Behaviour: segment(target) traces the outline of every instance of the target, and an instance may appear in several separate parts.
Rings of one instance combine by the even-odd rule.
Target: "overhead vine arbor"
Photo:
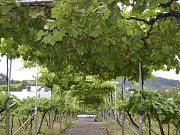
[[[104,77],[113,78],[116,76],[125,76],[137,80],[138,66],[138,61],[143,61],[145,76],[146,77],[150,71],[161,69],[166,65],[168,69],[175,68],[178,74],[179,70],[179,29],[179,3],[176,1],[172,1],[168,4],[163,1],[140,1],[136,2],[130,1],[122,1],[120,7],[116,6],[118,1],[95,1],[91,2],[83,1],[63,1],[59,1],[52,9],[52,19],[55,21],[47,22],[46,29],[38,31],[37,38],[37,42],[44,45],[42,47],[39,51],[38,61],[53,70],[60,70],[67,65],[74,65],[77,69],[90,74],[98,74]],[[129,6],[133,10],[125,10]]]
[[[29,48],[32,52],[34,47],[37,45],[35,41],[36,34],[38,30],[43,29],[44,24],[46,23],[47,19],[51,14],[50,13],[50,9],[51,5],[49,4],[50,0],[46,0],[42,1],[38,0],[39,1],[29,0],[30,1],[24,0],[18,0],[20,1],[12,0],[4,0],[0,1],[0,31],[1,29],[0,35],[1,41],[1,45],[0,49],[1,55],[9,55],[9,57],[14,58],[18,58],[24,55]],[[32,53],[28,51],[28,56]],[[28,57],[24,57],[25,60],[29,57],[26,55]]]
[[[98,74],[108,79],[113,78],[116,76],[125,76],[137,80],[138,65],[138,61],[143,61],[145,77],[149,76],[149,71],[161,69],[166,65],[168,69],[175,68],[178,74],[179,70],[179,39],[179,5],[178,1],[174,0],[167,2],[165,0],[151,1],[147,0],[135,1],[124,0],[119,3],[120,7],[117,6],[118,0],[100,1],[88,1],[84,0],[74,1],[62,0],[55,2],[51,9],[51,14],[48,15],[38,11],[34,14],[33,9],[27,6],[19,6],[11,1],[6,1],[1,3],[1,30],[0,34],[1,38],[1,52],[4,53],[12,54],[16,53],[16,56],[22,56],[25,60],[34,61],[38,61],[38,63],[45,66],[54,71],[60,70],[67,65],[74,65],[77,69],[90,74]],[[47,21],[48,17],[52,21]]]
[[[138,63],[139,61],[143,62],[143,75],[144,79],[150,76],[151,70],[157,70],[166,68],[168,70],[174,68],[176,69],[176,73],[179,73],[180,67],[179,61],[180,57],[180,20],[180,3],[176,0],[124,0],[120,1],[116,0],[95,0],[91,1],[87,0],[56,0],[51,6],[38,4],[36,2],[31,5],[24,3],[23,5],[13,0],[0,0],[0,36],[1,40],[0,45],[0,51],[2,55],[7,55],[11,58],[15,58],[22,57],[25,61],[29,61],[35,63],[47,68],[49,71],[59,75],[58,77],[62,77],[60,71],[69,66],[73,66],[73,72],[82,72],[83,74],[96,75],[108,80],[119,76],[123,76],[131,80],[138,80]],[[89,97],[84,93],[80,97],[74,86],[74,95],[78,97],[81,101],[86,102]],[[86,82],[84,82],[93,93],[93,86]],[[99,95],[97,97],[93,97],[98,99]]]

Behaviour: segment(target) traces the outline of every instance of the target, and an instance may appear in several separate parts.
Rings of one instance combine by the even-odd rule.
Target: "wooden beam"
[[[54,1],[52,0],[17,0],[17,2],[19,2],[21,4],[39,4],[52,3]]]

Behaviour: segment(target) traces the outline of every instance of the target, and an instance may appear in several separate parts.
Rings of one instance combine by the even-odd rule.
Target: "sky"
[[[36,68],[27,69],[29,68],[23,68],[23,63],[21,59],[17,59],[12,61],[12,69],[11,78],[14,80],[33,80],[36,75],[38,71],[38,69]],[[160,77],[169,79],[178,80],[180,81],[180,74],[177,75],[175,72],[175,70],[172,70],[168,71],[159,71],[153,72],[153,75],[157,76],[155,77]],[[0,73],[6,74],[6,57],[0,57]]]
[[[37,68],[30,68],[32,69],[25,68],[27,69],[23,68],[23,63],[21,59],[15,59],[17,60],[12,60],[12,68],[11,75],[11,79],[16,80],[33,80],[36,75],[38,71]],[[1,57],[0,60],[1,60],[0,63],[0,73],[6,74],[7,71],[6,66],[6,57]]]

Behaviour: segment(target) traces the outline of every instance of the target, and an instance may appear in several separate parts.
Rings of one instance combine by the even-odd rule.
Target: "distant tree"
[[[7,76],[1,73],[0,74],[0,85],[5,84],[7,80]]]
[[[21,83],[20,89],[21,88],[22,89],[27,87],[28,85],[29,87],[29,84],[27,80],[23,80]]]

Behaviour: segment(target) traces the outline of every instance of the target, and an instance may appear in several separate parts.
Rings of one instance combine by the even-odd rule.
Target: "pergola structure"
[[[16,0],[16,2],[24,6],[37,7],[39,8],[37,9],[43,10],[49,14],[50,15],[51,10],[50,12],[51,8],[51,2],[52,4],[54,0]],[[46,17],[46,21],[52,21],[54,20],[48,19]]]
[[[38,130],[37,126],[38,128],[37,113],[37,99],[38,83],[38,79],[37,81],[38,76],[36,76],[36,89],[35,106],[31,109],[33,110],[34,108],[34,112],[18,129],[12,134],[15,135],[16,135],[21,128],[30,120],[34,117],[35,121],[35,130],[34,135],[37,135]],[[39,6],[39,5],[43,7],[49,7],[49,4],[53,2],[53,0],[16,0],[16,2],[26,6]],[[6,135],[10,135],[11,134],[10,131],[10,108],[16,104],[16,102],[10,105],[10,103],[8,99],[6,106],[8,109],[8,111],[6,113]],[[12,61],[11,59],[9,64],[9,59],[7,55],[7,94],[9,98],[10,94],[10,83],[11,73]]]
[[[43,3],[50,3],[54,1],[52,0],[18,0],[16,1],[22,4],[30,4]]]

